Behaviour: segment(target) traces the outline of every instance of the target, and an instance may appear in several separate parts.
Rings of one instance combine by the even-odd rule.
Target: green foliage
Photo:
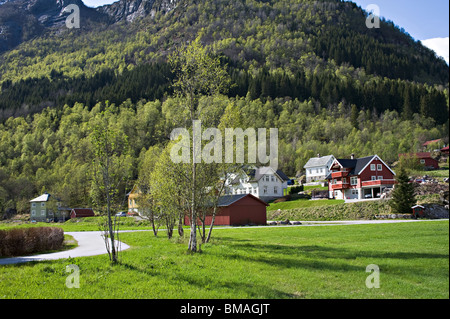
[[[10,207],[22,212],[29,212],[29,200],[46,191],[62,198],[64,203],[70,207],[91,207],[93,203],[90,198],[92,179],[94,151],[92,143],[93,127],[104,115],[115,128],[128,137],[129,150],[124,159],[130,169],[124,182],[119,185],[119,194],[125,200],[125,194],[131,190],[146,152],[153,147],[165,148],[171,130],[187,120],[181,117],[182,100],[169,98],[163,102],[157,101],[148,102],[144,100],[134,103],[127,101],[119,105],[100,103],[91,108],[79,103],[59,109],[47,108],[33,116],[10,118],[0,125],[0,203],[3,212]],[[358,118],[359,130],[350,123],[350,105],[345,104],[327,111],[315,108],[314,101],[306,101],[279,99],[265,101],[242,98],[229,98],[222,96],[211,99],[201,98],[199,102],[207,120],[211,127],[218,127],[221,120],[226,127],[233,127],[234,121],[240,122],[240,127],[279,128],[279,167],[289,176],[294,176],[314,154],[332,154],[337,157],[347,157],[353,153],[362,156],[377,154],[386,161],[391,163],[398,160],[398,154],[415,152],[424,141],[448,136],[448,125],[437,126],[433,121],[416,115],[408,120],[402,120],[397,112],[386,111],[378,115],[360,112]],[[110,112],[102,114],[105,109]]]

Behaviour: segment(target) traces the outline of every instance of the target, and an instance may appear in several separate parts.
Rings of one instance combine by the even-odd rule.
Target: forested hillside
[[[261,1],[201,0],[192,1],[176,0],[172,7],[134,18],[132,23],[123,18],[113,23],[99,23],[92,29],[49,28],[39,36],[34,36],[0,56],[0,191],[0,211],[11,208],[26,212],[29,199],[45,190],[61,196],[70,206],[89,206],[90,197],[92,150],[90,138],[92,124],[102,116],[101,110],[111,110],[111,119],[128,137],[131,149],[126,159],[131,165],[126,184],[121,185],[123,193],[129,190],[137,176],[142,159],[150,148],[159,148],[168,141],[171,130],[179,125],[180,101],[173,98],[171,84],[173,77],[166,58],[175,48],[200,36],[202,44],[226,66],[232,83],[227,96],[218,97],[207,106],[214,125],[228,104],[237,104],[246,126],[265,128],[277,127],[280,131],[280,168],[290,175],[299,171],[310,157],[318,153],[345,157],[352,153],[362,156],[377,154],[389,162],[396,161],[398,154],[416,151],[425,140],[437,138],[448,138],[448,65],[389,21],[382,21],[380,29],[366,29],[364,11],[352,2],[300,0]],[[155,1],[162,8],[165,0]]]

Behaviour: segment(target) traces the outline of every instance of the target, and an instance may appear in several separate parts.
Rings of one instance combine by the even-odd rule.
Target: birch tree
[[[173,84],[175,95],[179,97],[184,101],[186,110],[189,115],[190,127],[194,128],[194,121],[199,119],[199,100],[201,96],[213,96],[227,91],[230,83],[230,79],[225,69],[221,66],[219,58],[213,57],[206,48],[202,46],[200,37],[188,45],[178,49],[169,57],[169,61],[176,78]],[[197,173],[199,153],[199,145],[195,145],[195,140],[192,144],[191,168],[190,177],[186,179],[191,183],[190,188],[190,209],[189,213],[191,225],[188,249],[193,252],[197,252],[197,240],[196,227],[198,212],[199,188],[197,184]]]
[[[117,263],[119,250],[114,240],[118,240],[117,224],[115,218],[113,222],[114,211],[123,203],[124,197],[120,193],[120,186],[127,174],[127,162],[126,157],[128,146],[127,136],[118,129],[113,127],[110,113],[107,111],[101,113],[99,118],[93,127],[91,137],[91,142],[93,146],[93,152],[94,156],[92,173],[93,173],[91,196],[98,209],[106,214],[106,222],[101,226],[105,243],[111,262]]]

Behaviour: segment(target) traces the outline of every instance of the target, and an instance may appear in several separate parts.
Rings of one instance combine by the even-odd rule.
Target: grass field
[[[187,243],[177,238],[170,241],[162,234],[157,239],[149,232],[123,233],[120,239],[133,247],[123,253],[121,263],[115,266],[110,265],[106,255],[65,260],[4,266],[0,266],[0,298],[191,298],[221,298],[225,299],[248,298],[421,298],[449,298],[449,221],[431,221],[415,223],[343,226],[242,228],[217,229],[213,234],[213,242],[202,246],[202,253],[191,255],[186,253]],[[367,276],[366,267],[374,263],[380,267],[380,289],[368,289],[365,284]],[[66,265],[76,264],[80,270],[80,289],[70,289],[65,286],[67,276]]]

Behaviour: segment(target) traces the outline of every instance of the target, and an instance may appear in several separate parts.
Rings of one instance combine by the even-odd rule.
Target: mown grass
[[[162,232],[157,239],[149,232],[123,233],[120,239],[133,247],[121,254],[121,264],[111,266],[106,255],[65,260],[4,266],[0,266],[0,298],[190,298],[219,298],[224,299],[247,298],[415,298],[449,298],[449,221],[426,222],[394,224],[342,226],[216,229],[212,243],[202,246],[202,253],[186,254],[187,242],[176,238],[169,242]],[[365,284],[367,276],[366,267],[373,263],[380,267],[380,289],[368,289]],[[80,289],[70,289],[65,286],[67,276],[66,265],[75,264],[80,267]]]

